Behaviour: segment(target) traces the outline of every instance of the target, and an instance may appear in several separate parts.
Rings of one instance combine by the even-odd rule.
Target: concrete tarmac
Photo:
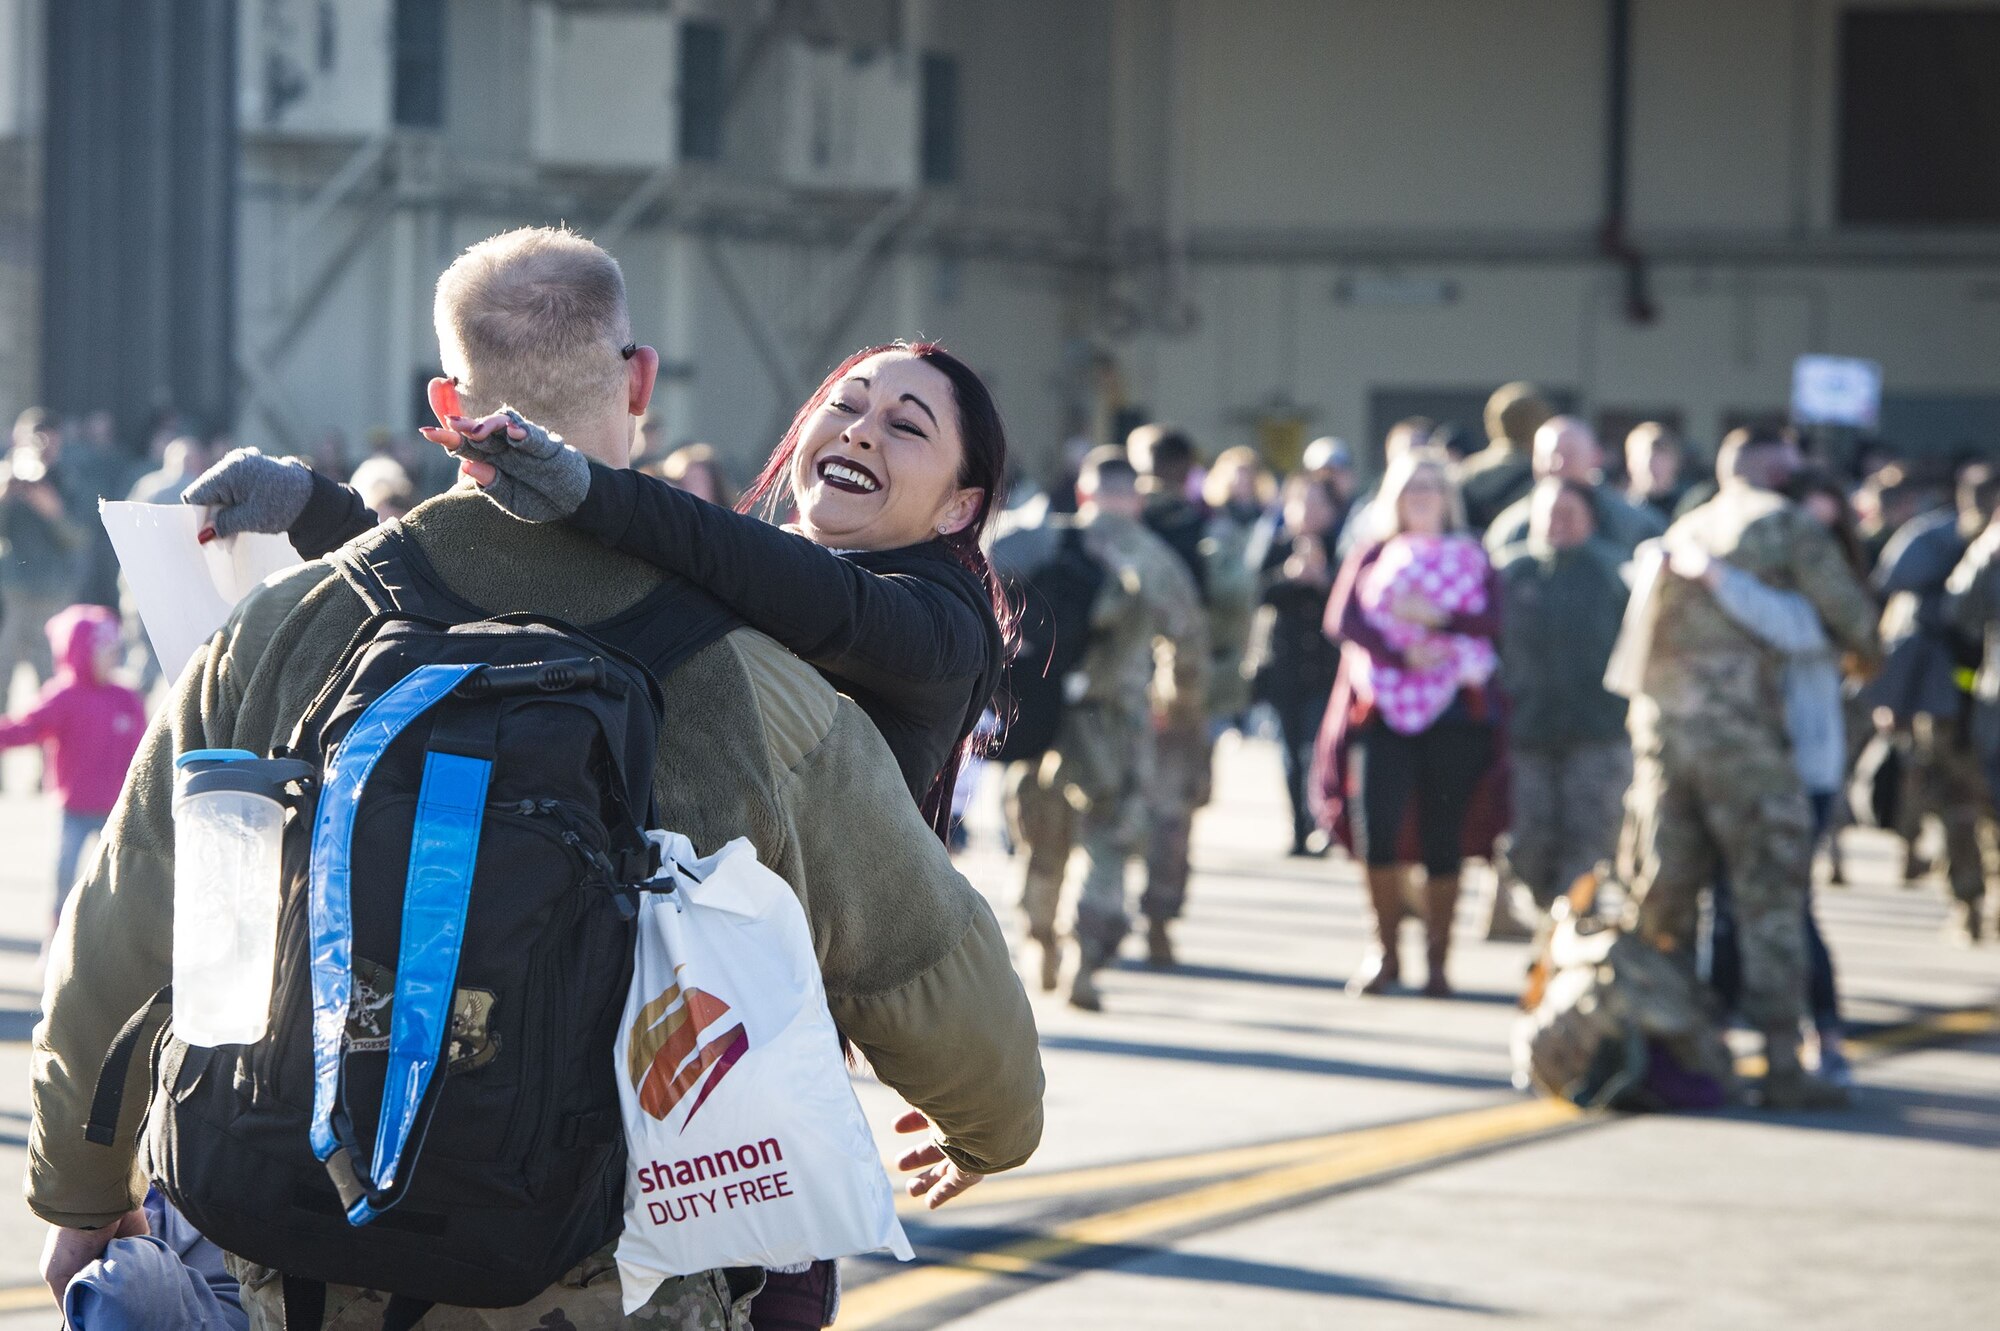
[[[1899,1045],[1860,1048],[1858,1107],[1837,1115],[1588,1117],[1513,1092],[1505,1047],[1526,948],[1480,942],[1480,902],[1462,908],[1452,971],[1460,998],[1351,1000],[1340,991],[1367,929],[1353,865],[1282,858],[1285,824],[1275,751],[1228,739],[1219,756],[1216,804],[1196,822],[1196,873],[1174,973],[1127,964],[1106,979],[1106,1013],[1075,1013],[1055,995],[1035,997],[1049,1081],[1046,1143],[1028,1168],[989,1181],[938,1213],[906,1208],[921,1264],[851,1260],[842,1328],[1470,1327],[1502,1320],[1525,1327],[1992,1327],[1993,1237],[2000,1227],[2000,1035],[1987,1015],[2000,997],[2000,947],[1963,951],[1944,940],[1942,884],[1892,885],[1889,843],[1869,833],[1849,833],[1851,889],[1821,889],[1819,903],[1855,1025],[1919,1032]],[[34,961],[48,900],[56,808],[27,790],[33,763],[12,758],[0,815],[0,1173],[20,1177],[26,1133],[26,1047],[38,997]],[[0,1329],[49,1325],[52,1305],[34,1283],[41,1228],[10,1189],[0,1204]],[[1019,869],[999,849],[989,788],[962,866],[1010,922]],[[856,1088],[891,1157],[897,1099],[864,1076]],[[1951,1042],[1925,1041],[1940,1013],[1957,1013]],[[1421,942],[1410,925],[1405,973],[1421,974]]]

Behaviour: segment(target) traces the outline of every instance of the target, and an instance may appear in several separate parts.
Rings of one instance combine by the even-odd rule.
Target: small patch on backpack
[[[347,1025],[347,1048],[349,1053],[386,1053],[389,1047],[396,974],[389,967],[358,957]],[[497,996],[490,990],[461,988],[454,991],[447,1073],[456,1074],[473,1071],[491,1062],[499,1052],[499,1038],[491,1023]]]

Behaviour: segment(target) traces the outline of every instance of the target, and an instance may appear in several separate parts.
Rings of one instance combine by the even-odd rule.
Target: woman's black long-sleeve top
[[[983,583],[940,539],[894,550],[834,552],[793,533],[702,500],[653,477],[592,462],[589,493],[569,524],[636,558],[689,579],[826,675],[870,716],[887,741],[914,796],[921,801],[990,701],[1000,678],[1003,651],[1001,634]]]
[[[961,740],[971,732],[999,684],[1003,651],[1001,634],[981,580],[941,540],[885,551],[833,552],[785,530],[703,501],[653,477],[592,462],[589,494],[567,523],[618,550],[702,586],[753,625],[820,670],[870,716],[892,751],[914,798],[924,803]],[[373,527],[375,520],[352,489],[316,475],[313,494],[289,538],[305,559],[317,558]]]

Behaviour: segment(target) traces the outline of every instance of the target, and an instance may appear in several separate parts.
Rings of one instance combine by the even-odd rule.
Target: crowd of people
[[[1422,994],[1448,999],[1451,936],[1468,860],[1494,866],[1493,936],[1526,936],[1580,875],[1611,872],[1629,889],[1631,930],[1691,965],[1765,1042],[1764,1104],[1807,1109],[1843,1101],[1838,989],[1810,907],[1814,852],[1855,819],[1895,830],[1917,881],[1925,819],[1938,819],[1959,933],[1981,939],[2000,752],[2000,475],[1976,460],[1950,468],[1868,447],[1843,471],[1782,429],[1735,429],[1720,442],[1711,479],[1665,424],[1638,425],[1611,459],[1591,426],[1520,382],[1492,394],[1477,451],[1459,426],[1412,418],[1389,431],[1373,486],[1346,442],[1317,439],[1282,477],[1247,447],[1208,456],[1188,431],[1160,422],[1075,454],[1075,471],[1041,487],[1011,476],[998,409],[974,370],[933,343],[872,345],[834,367],[743,493],[707,445],[663,449],[664,426],[644,415],[659,358],[632,341],[617,264],[571,233],[534,228],[475,245],[439,280],[435,450],[379,439],[360,463],[270,457],[161,428],[146,476],[115,446],[109,418],[22,417],[0,492],[0,680],[27,662],[47,683],[33,707],[0,721],[0,744],[44,743],[65,809],[47,1015],[38,1032],[29,1204],[53,1226],[44,1270],[59,1295],[117,1239],[179,1217],[132,1187],[131,1129],[81,1138],[108,1043],[166,978],[175,756],[285,743],[384,594],[455,616],[554,614],[656,663],[668,708],[654,797],[661,817],[706,845],[746,836],[802,900],[838,1028],[920,1112],[904,1128],[934,1137],[903,1161],[933,1205],[1028,1157],[1041,1132],[1034,1024],[997,921],[949,862],[974,761],[999,766],[1038,984],[1090,1012],[1135,919],[1126,874],[1137,863],[1147,962],[1170,969],[1190,883],[1190,837],[1222,735],[1275,732],[1291,808],[1289,855],[1316,861],[1341,848],[1361,866],[1374,937],[1348,988],[1372,997],[1404,987],[1403,923],[1422,925]],[[285,533],[307,565],[260,588],[179,679],[142,745],[140,696],[120,683],[118,591],[95,501],[123,497],[204,504],[217,530]],[[822,1324],[837,1290],[830,1263],[675,1285],[658,1306],[769,1328]],[[268,1239],[253,1225],[235,1306],[274,1326],[295,1309],[282,1234],[332,1204],[326,1176],[306,1161]],[[610,1235],[579,1220],[570,1270],[522,1315],[611,1325]],[[245,1064],[200,1095],[272,1096]],[[516,317],[558,287],[571,328]],[[279,1183],[301,1166],[291,1142],[264,1162]],[[85,840],[101,830],[114,849],[77,871]],[[181,1164],[165,1167],[174,1196],[200,1196]],[[419,501],[461,475],[483,492]],[[468,1240],[450,1222],[427,1238],[443,1253]],[[257,669],[282,637],[285,669]]]
[[[1488,861],[1497,876],[1488,936],[1527,939],[1578,877],[1603,869],[1628,888],[1633,929],[1698,968],[1720,1006],[1766,1037],[1768,1104],[1840,1104],[1847,1076],[1833,961],[1809,907],[1816,851],[1842,883],[1839,830],[1860,820],[1900,836],[1910,885],[1941,869],[1960,940],[1984,938],[2000,748],[2000,475],[1980,459],[1899,458],[1877,441],[1823,456],[1782,427],[1731,430],[1704,476],[1675,430],[1657,421],[1631,428],[1614,460],[1586,420],[1557,413],[1531,383],[1511,383],[1491,395],[1478,452],[1457,428],[1410,418],[1387,433],[1380,483],[1364,491],[1347,444],[1322,438],[1279,480],[1248,450],[1229,450],[1207,467],[1184,432],[1151,425],[1082,462],[1073,516],[1059,488],[1009,517],[1027,532],[1072,529],[1114,576],[1097,596],[1089,648],[1074,664],[1071,714],[1048,752],[1015,762],[1006,787],[1016,838],[1025,845],[1027,924],[1049,989],[1062,971],[1053,903],[1066,873],[1076,886],[1072,1004],[1094,1010],[1103,1000],[1093,977],[1126,930],[1123,863],[1144,857],[1149,960],[1173,964],[1168,927],[1186,897],[1185,811],[1203,802],[1209,743],[1261,706],[1275,723],[1292,809],[1292,855],[1318,856],[1337,843],[1361,863],[1376,935],[1348,987],[1369,996],[1402,986],[1401,924],[1415,914],[1425,935],[1422,993],[1447,997],[1450,932],[1467,860]],[[1059,543],[1022,534],[996,546],[998,561],[1034,592]],[[1934,820],[1944,851],[1935,865],[1919,848]]]

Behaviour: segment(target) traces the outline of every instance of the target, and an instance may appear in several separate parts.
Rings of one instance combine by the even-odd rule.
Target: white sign
[[[1805,425],[1831,425],[1873,430],[1879,422],[1882,380],[1880,363],[1865,359],[1819,355],[1799,356],[1794,367],[1791,410],[1793,422]]]
[[[164,674],[175,679],[190,658],[225,623],[238,602],[270,575],[301,562],[283,536],[245,534],[201,544],[197,534],[207,523],[206,508],[182,504],[153,505],[124,502],[100,502],[100,515]]]

